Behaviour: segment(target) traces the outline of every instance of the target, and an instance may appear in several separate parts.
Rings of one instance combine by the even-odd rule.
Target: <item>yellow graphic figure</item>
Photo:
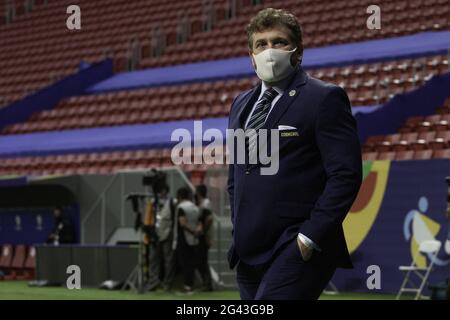
[[[354,252],[361,244],[368,234],[377,216],[383,200],[388,178],[390,166],[390,161],[385,160],[381,161],[366,161],[363,165],[363,182],[358,195],[349,213],[344,221],[343,226],[345,235],[350,253]]]

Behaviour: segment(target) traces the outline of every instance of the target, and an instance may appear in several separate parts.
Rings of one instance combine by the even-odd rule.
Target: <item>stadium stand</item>
[[[0,164],[0,175],[39,175],[62,174],[82,174],[109,173],[124,169],[171,166],[171,149],[144,149],[121,151],[68,154],[22,157],[7,157]],[[401,133],[382,136],[370,136],[362,147],[364,160],[423,160],[450,157],[450,121],[449,114],[437,114],[424,117],[410,117],[400,129]],[[187,165],[182,168],[189,172],[206,170],[206,166],[196,165]],[[450,110],[450,100],[449,98],[439,110]]]
[[[443,0],[427,2],[417,1],[383,1],[379,2],[387,13],[383,18],[386,27],[380,32],[366,33],[359,27],[366,22],[365,8],[372,3],[368,1],[334,1],[330,3],[320,3],[313,1],[302,1],[303,6],[299,6],[298,1],[264,1],[264,5],[243,7],[237,14],[235,19],[219,21],[211,32],[193,34],[187,43],[176,45],[160,57],[143,59],[141,66],[146,67],[152,67],[226,58],[236,56],[242,56],[247,54],[247,39],[242,32],[251,17],[264,6],[283,7],[293,12],[301,20],[305,36],[304,41],[306,47],[316,47],[374,39],[392,37],[410,34],[426,30],[439,30],[448,29],[448,7]],[[416,10],[423,5],[427,5],[424,10]],[[428,20],[430,16],[437,17],[432,21]]]
[[[12,175],[83,174],[101,172],[112,172],[125,168],[171,165],[169,148],[162,153],[156,152],[154,148],[167,148],[175,144],[171,141],[171,132],[176,128],[185,128],[191,132],[194,124],[189,119],[148,124],[120,125],[110,127],[77,129],[9,135],[0,137],[1,154],[4,159],[0,167],[3,175]],[[359,128],[363,137],[369,122],[376,128],[382,124],[388,131],[400,129],[404,133],[390,136],[386,142],[383,136],[371,137],[363,147],[364,159],[388,159],[405,160],[411,158],[418,159],[447,157],[445,150],[449,147],[448,136],[448,99],[437,109],[441,114],[433,115],[437,101],[441,101],[439,97],[447,94],[448,75],[434,77],[424,87],[404,96],[408,98],[394,99],[381,108],[367,107],[376,111],[369,113],[356,114],[357,121],[365,124]],[[217,118],[202,118],[204,130],[211,128],[226,129],[226,117]],[[407,118],[416,110],[420,110],[428,116]],[[205,167],[188,166],[183,168],[192,171],[204,170]],[[139,90],[133,91],[122,91],[118,93],[129,97]],[[386,123],[385,118],[397,119],[398,125]],[[416,134],[412,132],[411,126],[419,127]],[[441,87],[440,91],[433,89],[437,83]],[[99,97],[105,95],[89,95],[85,98]],[[204,83],[198,86],[209,86],[215,83]],[[380,111],[386,113],[381,117],[376,115]],[[423,105],[421,101],[427,101],[429,105]],[[435,95],[431,100],[430,93]],[[403,152],[397,156],[395,152]],[[426,150],[433,150],[432,154]],[[415,153],[405,152],[411,150]],[[138,97],[135,102],[139,103]],[[355,111],[360,109],[355,107]]]
[[[28,14],[18,15],[9,24],[0,25],[0,35],[5,49],[0,53],[0,67],[5,76],[0,84],[1,105],[5,106],[63,77],[75,72],[80,60],[92,63],[108,56],[113,57],[117,71],[134,69],[142,58],[141,68],[161,66],[247,55],[247,45],[243,30],[250,17],[264,6],[282,6],[293,11],[304,25],[305,47],[312,47],[398,36],[429,30],[444,30],[449,28],[448,7],[445,0],[421,1],[400,1],[381,3],[390,9],[383,19],[387,26],[379,32],[368,33],[358,28],[365,20],[365,8],[371,1],[335,1],[331,4],[323,4],[305,0],[300,11],[297,1],[264,1],[264,4],[252,5],[251,1],[215,1],[211,4],[201,0],[179,1],[160,1],[156,2],[115,0],[111,1],[101,0],[97,1],[78,1],[87,13],[83,17],[83,32],[75,33],[65,28],[57,28],[60,23],[58,12],[64,12],[70,1],[47,1],[29,10]],[[155,29],[162,30],[165,53],[155,59],[149,56],[155,46]],[[210,32],[202,32],[209,16],[210,5],[216,10]],[[177,44],[183,30],[189,30],[185,43]],[[183,28],[187,16],[188,28]],[[138,62],[131,61],[136,55]],[[429,16],[438,17],[430,21]],[[326,20],[331,22],[321,23]]]
[[[204,129],[216,128],[224,132],[231,103],[237,94],[256,85],[258,81],[248,58],[248,45],[244,30],[250,18],[263,7],[282,7],[292,11],[303,24],[305,50],[303,65],[309,74],[342,87],[348,92],[361,134],[363,160],[411,161],[450,158],[450,97],[442,103],[443,90],[425,90],[443,79],[449,83],[448,44],[450,37],[450,7],[447,0],[377,1],[383,8],[383,29],[368,31],[365,27],[370,0],[341,0],[325,2],[310,0],[215,0],[175,0],[135,1],[119,0],[77,1],[83,9],[82,32],[71,32],[62,26],[61,14],[73,2],[66,0],[0,1],[0,37],[2,44],[0,55],[0,109],[28,109],[19,116],[0,120],[0,176],[5,182],[18,176],[37,177],[60,175],[93,175],[172,166],[170,133],[176,128],[185,128],[191,133],[193,120],[203,120]],[[32,280],[35,273],[35,248],[29,244],[1,243],[2,249],[0,260],[0,280]],[[210,169],[226,170],[225,164],[186,164],[181,167],[195,185],[203,182],[204,173]],[[112,58],[110,71],[93,72],[81,80],[77,77],[86,69]],[[61,90],[60,96],[53,94],[61,82],[70,78],[85,84],[72,90]],[[47,104],[36,98],[30,102],[25,100],[41,92],[44,96],[53,85],[52,101]],[[227,154],[224,149],[219,155],[222,159]],[[421,94],[415,105],[410,102]]]
[[[62,101],[53,109],[35,113],[29,121],[9,126],[1,133],[8,134],[27,133],[41,131],[63,130],[77,128],[97,127],[141,123],[149,123],[187,119],[199,119],[213,117],[222,117],[227,115],[232,101],[237,94],[254,86],[258,82],[256,77],[198,83],[134,90],[125,90],[94,95],[89,95],[69,98]],[[346,89],[354,106],[380,104],[397,94],[406,92],[418,87],[434,75],[445,73],[448,68],[448,58],[442,55],[438,55],[416,60],[410,59],[389,61],[381,63],[366,64],[332,68],[312,69],[308,73],[325,81],[333,82]]]
[[[444,103],[438,110],[439,113],[428,116],[415,116],[409,117],[405,123],[398,129],[398,133],[391,134],[384,136],[370,136],[362,147],[363,155],[363,160],[384,160],[388,159],[393,160],[423,160],[437,158],[444,158],[448,157],[448,148],[450,148],[450,99],[447,99]]]
[[[134,35],[143,39],[150,36],[151,24],[160,24],[168,33],[176,26],[176,17],[181,11],[190,14],[193,20],[200,19],[201,11],[201,1],[158,1],[158,3],[143,1],[81,1],[77,4],[82,6],[86,13],[83,17],[83,33],[72,33],[66,28],[58,28],[61,22],[58,13],[65,12],[68,5],[73,4],[69,1],[47,1],[47,4],[38,7],[28,15],[18,17],[11,23],[0,27],[0,36],[3,40],[5,49],[0,55],[1,67],[8,77],[8,85],[2,88],[0,94],[7,103],[14,101],[52,82],[76,71],[76,67],[80,60],[91,62],[97,61],[110,54],[120,61],[120,57],[126,56],[130,40]],[[145,23],[150,14],[153,18],[151,22]]]
[[[84,153],[26,157],[20,157],[4,158],[0,166],[0,175],[6,176],[13,175],[27,175],[31,176],[50,175],[99,174],[111,173],[129,169],[135,169],[152,167],[159,168],[173,165],[170,158],[171,149],[140,149],[142,150]],[[375,151],[364,151],[362,160],[422,160],[444,158],[450,158],[450,130],[445,132],[445,138],[440,138],[427,142],[421,138],[405,145],[403,140],[396,144],[381,144],[374,147]],[[219,167],[224,167],[224,165],[192,165],[181,166],[187,172],[204,171],[208,168]]]

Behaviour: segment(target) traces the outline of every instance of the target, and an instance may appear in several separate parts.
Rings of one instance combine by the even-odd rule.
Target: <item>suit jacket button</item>
[[[249,169],[248,171],[247,169],[245,172],[246,175],[249,175],[250,173]]]

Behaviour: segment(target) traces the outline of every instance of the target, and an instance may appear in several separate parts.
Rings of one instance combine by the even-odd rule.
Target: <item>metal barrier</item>
[[[134,214],[129,206],[127,206],[123,200],[128,193],[133,192],[144,192],[145,188],[142,184],[142,177],[148,170],[137,169],[139,170],[126,170],[113,175],[102,191],[98,195],[82,218],[81,225],[81,243],[85,244],[88,243],[105,244],[117,227],[134,227]],[[171,195],[174,196],[177,189],[182,186],[189,186],[192,190],[193,187],[189,180],[180,168],[176,167],[171,167],[162,169],[167,175],[168,182],[171,187]]]
[[[134,226],[135,215],[132,210],[131,206],[127,206],[123,200],[128,193],[135,192],[145,192],[145,188],[142,184],[142,177],[149,170],[128,170],[112,175],[96,198],[82,216],[81,227],[81,244],[106,244],[113,233],[117,228]],[[229,269],[226,256],[231,240],[231,231],[230,208],[226,186],[228,171],[222,168],[216,168],[207,171],[204,181],[208,188],[209,196],[215,216],[214,231],[215,229],[213,245],[210,251],[210,263],[212,275],[215,282],[219,287],[230,288],[235,288],[235,273]],[[166,173],[171,195],[175,196],[177,188],[188,185],[193,191],[195,189],[179,166],[161,169]]]

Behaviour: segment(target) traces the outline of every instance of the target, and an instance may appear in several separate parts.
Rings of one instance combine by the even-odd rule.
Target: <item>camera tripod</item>
[[[121,290],[125,290],[128,287],[132,290],[138,293],[143,293],[143,256],[143,250],[142,231],[140,230],[138,231],[139,235],[138,262],[136,266],[135,266],[130,274],[127,278],[121,289]]]
[[[150,200],[152,206],[154,205],[153,198],[153,194],[147,193],[134,193],[126,195],[126,200],[132,199],[133,210],[136,214],[136,221],[138,236],[138,262],[129,275],[120,290],[124,290],[128,287],[132,290],[138,293],[144,293],[144,258],[143,260],[144,252],[144,247],[143,230],[142,215],[140,210],[139,201],[146,200]]]
[[[127,195],[125,200],[132,200],[133,211],[136,213],[135,229],[137,230],[139,238],[138,263],[130,274],[122,287],[122,291],[128,286],[138,293],[144,293],[144,273],[143,275],[144,263],[143,258],[144,248],[143,231],[144,231],[149,240],[150,244],[158,242],[158,237],[156,231],[156,216],[159,209],[159,194],[166,184],[166,174],[155,169],[152,169],[143,177],[142,182],[145,188],[145,193],[132,193]],[[145,205],[151,204],[150,210],[149,221],[142,222],[142,216],[139,204],[140,200],[145,200]]]

